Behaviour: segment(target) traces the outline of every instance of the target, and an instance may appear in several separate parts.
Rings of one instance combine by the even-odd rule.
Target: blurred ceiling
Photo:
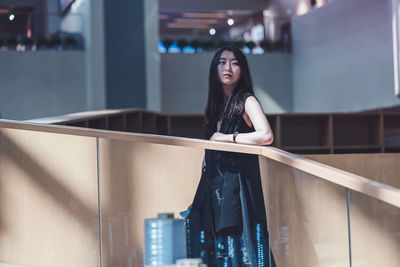
[[[208,34],[210,28],[214,28],[217,32],[221,32],[229,28],[228,19],[232,19],[234,24],[232,25],[237,25],[250,20],[256,16],[260,17],[261,12],[247,11],[230,11],[230,10],[215,12],[202,12],[188,11],[182,12],[161,10],[159,14],[159,21],[160,33],[165,35],[172,34],[191,34],[194,32],[199,35]]]
[[[274,0],[264,1],[265,7],[261,4],[257,10],[242,10],[234,9],[216,10],[211,3],[206,9],[203,4],[197,9],[188,10],[184,8],[173,8],[173,0],[168,0],[165,2],[160,2],[159,20],[160,32],[161,35],[194,35],[199,36],[208,34],[210,28],[214,28],[219,33],[223,32],[229,29],[227,21],[230,18],[234,20],[234,26],[242,24],[253,19],[258,20],[264,16],[274,20],[279,23],[284,23],[290,20],[293,16],[302,15],[308,12],[311,8],[311,0]],[[320,7],[334,0],[316,0],[316,7]],[[227,7],[235,7],[235,0],[231,0],[233,5]],[[215,2],[215,0],[205,0],[205,2]],[[172,7],[167,5],[172,3]],[[250,0],[259,2],[259,0]]]

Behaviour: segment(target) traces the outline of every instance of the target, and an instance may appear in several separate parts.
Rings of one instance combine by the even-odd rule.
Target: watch
[[[236,138],[239,133],[238,132],[234,132],[233,135],[233,142],[236,143]]]

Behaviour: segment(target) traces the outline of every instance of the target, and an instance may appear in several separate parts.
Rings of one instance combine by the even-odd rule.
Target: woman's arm
[[[245,106],[245,112],[244,116],[248,116],[251,122],[255,129],[255,131],[250,133],[239,133],[236,138],[236,143],[255,145],[270,145],[274,139],[272,131],[267,119],[262,109],[260,104],[254,96],[250,96],[246,99]],[[210,140],[212,141],[229,142],[233,142],[233,134],[224,134],[217,132],[213,134]]]

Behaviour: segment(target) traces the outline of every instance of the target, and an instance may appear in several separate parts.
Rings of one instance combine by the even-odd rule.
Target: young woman
[[[188,250],[189,257],[200,257],[210,266],[275,266],[275,262],[269,247],[265,210],[260,177],[258,159],[257,155],[207,150],[204,157],[202,176],[188,218],[189,239]],[[205,114],[206,120],[206,138],[213,141],[258,145],[270,145],[273,141],[273,135],[266,117],[259,103],[255,97],[248,65],[245,55],[238,48],[227,46],[219,49],[214,56],[211,63],[209,75],[209,90],[208,101]]]

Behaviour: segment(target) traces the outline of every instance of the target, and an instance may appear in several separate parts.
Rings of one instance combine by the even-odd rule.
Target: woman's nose
[[[225,64],[225,70],[229,70],[230,72],[231,68],[231,64],[229,62]]]

